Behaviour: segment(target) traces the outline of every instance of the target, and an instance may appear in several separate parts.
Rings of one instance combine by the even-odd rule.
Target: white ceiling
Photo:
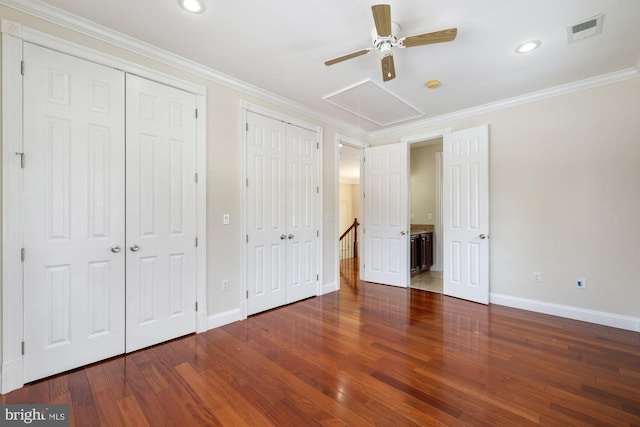
[[[206,0],[206,12],[201,15],[186,14],[175,0],[43,0],[43,2],[178,55],[239,80],[290,100],[320,114],[367,132],[379,132],[385,128],[325,101],[323,97],[370,79],[424,114],[412,121],[419,121],[559,86],[640,66],[640,1],[636,0],[439,0],[390,0],[392,19],[400,24],[400,37],[458,27],[458,37],[452,42],[394,50],[396,79],[383,84],[377,51],[328,67],[323,61],[369,47],[371,43],[370,32],[374,25],[370,7],[374,2],[359,0],[288,1]],[[567,43],[567,27],[599,14],[604,14],[603,34],[572,44]],[[515,46],[528,39],[541,40],[541,48],[529,54],[514,54]],[[440,79],[443,85],[437,90],[426,89],[423,84],[430,79]],[[13,2],[34,3],[29,0]]]

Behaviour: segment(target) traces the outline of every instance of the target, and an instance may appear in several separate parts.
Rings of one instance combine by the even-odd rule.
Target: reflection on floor
[[[410,287],[412,288],[424,290],[432,292],[441,293],[443,292],[442,276],[442,272],[432,271],[426,271],[418,275],[411,277],[411,282]]]

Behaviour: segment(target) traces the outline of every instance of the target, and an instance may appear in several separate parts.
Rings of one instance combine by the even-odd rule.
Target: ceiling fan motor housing
[[[379,35],[375,27],[372,30],[371,35],[373,43],[374,48],[381,51],[383,57],[391,54],[390,49],[395,46],[398,46],[398,37],[400,26],[395,22],[391,22],[391,34],[383,36]]]

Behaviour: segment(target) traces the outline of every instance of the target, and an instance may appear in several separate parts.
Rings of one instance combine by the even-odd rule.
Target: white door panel
[[[40,47],[24,43],[24,58],[29,68],[24,78],[24,146],[25,158],[24,181],[24,244],[26,252],[24,264],[24,339],[25,343],[24,378],[27,382],[120,354],[124,351],[124,252],[114,253],[110,248],[124,247],[124,169],[124,73]]]
[[[444,261],[443,290],[445,294],[485,304],[488,304],[489,286],[489,209],[488,186],[488,126],[484,125],[479,127],[463,130],[445,135],[443,149],[443,207]]]
[[[127,201],[127,275],[127,339],[126,348],[128,352],[187,334],[195,331],[196,276],[195,217],[196,208],[195,157],[195,96],[183,91],[127,74],[127,157],[126,161],[127,183],[126,193]]]
[[[318,277],[318,234],[317,151],[317,133],[248,111],[247,116],[248,129],[247,138],[247,241],[247,314],[253,314],[315,295]]]
[[[289,275],[287,279],[287,303],[298,301],[316,294],[316,289],[318,266],[317,260],[318,256],[317,213],[318,194],[317,189],[317,133],[296,126],[288,125],[286,129],[287,133],[287,222],[287,270]]]
[[[248,113],[249,129],[247,139],[247,177],[249,183],[247,197],[247,231],[249,238],[247,249],[247,289],[248,293],[247,306],[248,313],[252,314],[286,304],[286,255],[287,247],[286,212],[286,124],[257,114]]]
[[[364,212],[364,280],[379,283],[404,287],[408,287],[408,240],[409,236],[408,213],[408,147],[406,143],[399,143],[365,149],[364,178],[365,183]]]

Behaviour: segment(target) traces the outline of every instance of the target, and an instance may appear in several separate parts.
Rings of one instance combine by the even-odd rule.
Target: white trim
[[[206,106],[207,102],[206,95],[196,95],[196,106],[198,113],[196,124],[196,171],[198,178],[196,193],[196,225],[198,244],[196,255],[196,263],[197,267],[196,276],[196,299],[198,302],[198,308],[196,326],[196,333],[208,331],[207,322],[207,204],[207,173],[206,156],[207,144],[206,139],[207,111]]]
[[[240,307],[235,309],[212,315],[207,318],[207,328],[212,329],[227,325],[242,320],[242,317]]]
[[[565,84],[518,96],[470,108],[456,111],[427,119],[413,122],[407,125],[390,128],[368,134],[372,138],[377,138],[392,134],[401,133],[406,133],[423,128],[491,112],[559,96],[589,89],[604,85],[615,83],[635,78],[640,78],[640,71],[634,68],[627,69],[618,71],[603,75]]]
[[[446,134],[451,132],[453,130],[449,127],[445,128],[432,131],[426,132],[420,134],[402,137],[400,141],[401,142],[412,144],[425,141],[434,139],[441,138]]]
[[[2,147],[2,304],[2,380],[0,392],[4,394],[23,385],[22,333],[23,309],[22,288],[23,276],[20,252],[23,240],[22,225],[22,171],[20,165],[20,156],[15,154],[23,151],[22,114],[23,108],[22,79],[20,68],[22,57],[22,41],[19,37],[22,31],[22,26],[10,25],[3,19],[2,24]]]
[[[332,292],[339,291],[340,287],[339,286],[339,282],[333,281],[335,282],[331,282],[323,284],[323,288],[321,296]]]
[[[436,210],[437,214],[433,237],[434,257],[434,263],[431,269],[433,271],[442,271],[442,213],[443,213],[442,206],[443,187],[442,178],[443,167],[442,160],[443,152],[435,152],[436,162]]]
[[[490,303],[541,313],[608,326],[628,330],[636,332],[640,332],[640,318],[586,309],[578,307],[557,304],[511,296],[491,293],[490,296]]]
[[[247,292],[248,292],[247,279],[247,250],[246,237],[248,234],[246,221],[247,217],[246,213],[248,192],[246,183],[247,175],[247,129],[248,120],[247,115],[250,104],[243,100],[240,101],[240,114],[241,116],[239,134],[241,135],[240,148],[240,155],[239,159],[240,163],[239,188],[241,188],[239,217],[240,229],[239,241],[241,242],[239,271],[240,273],[240,288],[241,292],[240,299],[240,319],[243,320],[248,317]]]
[[[23,58],[22,52],[24,42],[31,43],[139,76],[195,94],[197,107],[202,120],[197,121],[196,133],[197,169],[202,185],[198,185],[196,197],[197,209],[196,213],[198,245],[196,258],[197,262],[196,297],[198,305],[196,332],[207,331],[207,310],[206,248],[207,244],[206,221],[206,92],[206,87],[180,80],[172,76],[100,52],[29,28],[3,18],[0,25],[2,33],[2,111],[3,115],[2,138],[2,166],[3,228],[2,243],[3,247],[2,298],[2,383],[0,392],[6,393],[23,385],[22,352],[23,311],[22,288],[23,282],[20,250],[23,246],[21,209],[22,187],[22,171],[20,167],[20,157],[15,154],[22,152],[23,97],[20,65]],[[1,5],[6,0],[0,0]]]

